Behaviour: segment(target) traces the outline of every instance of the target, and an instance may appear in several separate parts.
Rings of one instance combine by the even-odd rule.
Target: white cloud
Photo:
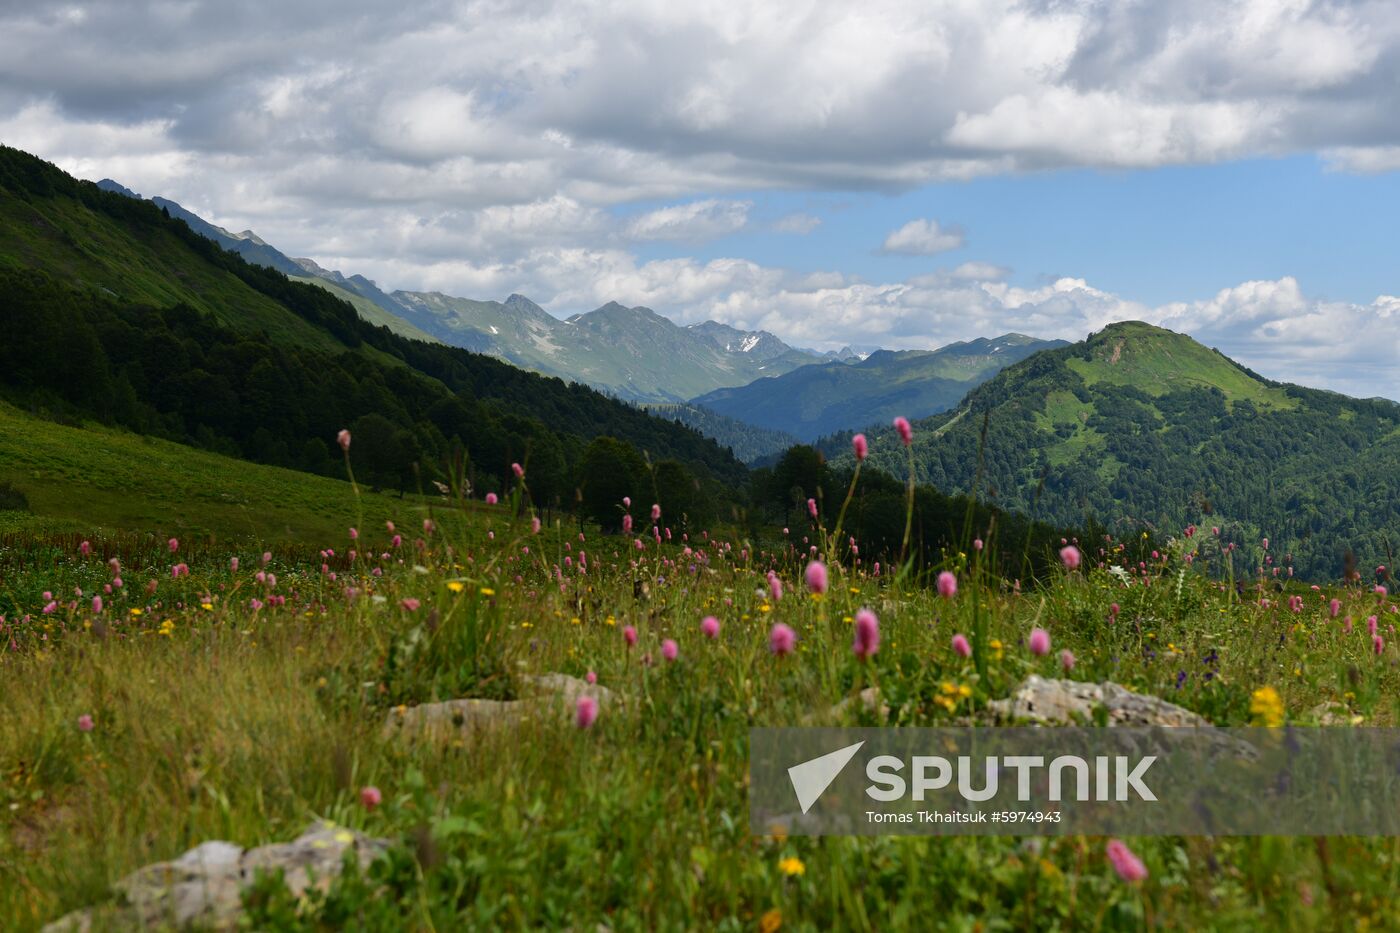
[[[752,202],[707,199],[658,209],[637,216],[627,225],[625,232],[628,237],[639,240],[678,240],[695,241],[715,238],[736,232],[746,226]]]
[[[796,212],[781,217],[773,224],[772,229],[776,232],[803,235],[813,232],[822,222],[821,218],[808,213]]]
[[[929,219],[916,219],[891,232],[884,241],[882,248],[885,252],[915,255],[930,255],[960,248],[965,242],[961,231],[942,228],[937,221]]]

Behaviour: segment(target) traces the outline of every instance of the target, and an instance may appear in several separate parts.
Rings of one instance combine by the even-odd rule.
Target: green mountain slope
[[[338,470],[335,432],[350,425],[363,440],[365,480],[398,489],[443,476],[449,460],[482,491],[509,484],[513,460],[531,465],[533,490],[541,502],[573,502],[583,451],[594,438],[614,436],[657,462],[675,459],[704,482],[742,486],[746,471],[729,453],[685,426],[658,419],[588,388],[546,378],[462,349],[410,340],[362,320],[354,308],[323,289],[295,282],[275,270],[247,263],[152,204],[77,181],[47,163],[17,150],[0,146],[0,333],[0,393],[23,406],[108,423],[260,462],[330,474]]]
[[[957,410],[916,423],[914,448],[918,478],[948,492],[970,491],[981,469],[980,491],[1001,505],[1062,525],[1081,524],[1088,515],[1128,530],[1147,526],[1174,535],[1189,524],[1222,527],[1225,539],[1242,545],[1237,568],[1249,574],[1264,560],[1258,541],[1269,536],[1274,567],[1291,558],[1297,570],[1311,577],[1341,574],[1350,550],[1361,564],[1390,563],[1391,548],[1400,543],[1400,405],[1270,382],[1188,337],[1137,322],[1110,325],[1081,343],[1042,353],[1007,369],[971,393]],[[903,469],[904,453],[890,429],[872,437],[872,462],[897,474]]]
[[[408,339],[440,344],[441,341],[420,329],[408,321],[386,310],[358,293],[326,279],[303,274],[289,274],[287,278],[300,283],[313,285],[323,289],[354,307],[362,319],[374,325],[385,327],[392,332]]]
[[[714,439],[720,446],[728,448],[743,462],[751,464],[771,458],[799,442],[795,436],[782,431],[756,427],[696,405],[686,404],[652,404],[644,407],[652,414],[687,425],[707,437]]]
[[[885,422],[897,415],[916,418],[951,409],[973,388],[1004,367],[1043,349],[1065,345],[1063,341],[1042,341],[1015,333],[996,338],[957,343],[932,351],[879,351],[858,362],[837,362],[807,366],[773,378],[765,378],[738,388],[718,390],[696,398],[695,404],[760,427],[788,431],[804,441]]]

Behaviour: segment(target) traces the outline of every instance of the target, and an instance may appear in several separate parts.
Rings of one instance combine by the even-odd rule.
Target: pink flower
[[[775,602],[781,601],[783,594],[783,588],[781,580],[776,573],[770,572],[767,578],[772,599]]]
[[[495,493],[487,493],[485,497],[485,503],[489,505],[495,505],[499,502],[498,497]]]
[[[230,559],[230,571],[236,573],[239,568],[239,558],[235,556]]]
[[[1329,601],[1329,609],[1330,617],[1334,619],[1339,615],[1341,604],[1339,600],[1334,598]]]
[[[974,540],[973,544],[975,551],[982,551],[984,547],[984,543],[982,539],[979,538]]]
[[[972,648],[967,638],[962,634],[955,634],[951,641],[952,649],[960,656],[964,658],[970,657],[972,653]]]
[[[83,556],[87,556],[91,554],[92,547],[89,541],[84,540],[80,545],[80,552]]]
[[[661,651],[662,657],[668,662],[672,662],[676,660],[678,656],[678,644],[672,639],[667,639],[662,642]]]
[[[350,540],[357,540],[359,535],[358,529],[352,526],[349,530],[349,536]]]
[[[360,791],[359,797],[362,805],[366,810],[372,811],[378,807],[382,801],[382,792],[376,787],[371,785],[363,787]]]
[[[823,594],[828,590],[828,575],[826,566],[818,561],[811,561],[805,569],[805,581],[812,593]]]
[[[1373,634],[1373,649],[1376,655],[1382,654],[1384,650],[1384,640],[1382,636],[1378,634]]]
[[[958,587],[956,575],[949,571],[942,571],[937,578],[937,590],[940,596],[950,599],[956,595]]]
[[[701,627],[702,632],[707,638],[714,639],[718,637],[720,630],[720,622],[715,616],[707,616],[702,620]]]
[[[816,500],[810,497],[807,501],[807,505],[810,516],[815,519],[818,515],[818,509]]]
[[[651,508],[651,519],[653,523],[659,521],[661,514],[661,508],[659,504],[654,504]]]
[[[1121,840],[1113,839],[1106,844],[1106,855],[1114,870],[1123,881],[1130,883],[1140,882],[1148,877],[1148,870],[1142,861]]]
[[[1066,649],[1061,652],[1060,657],[1061,664],[1065,671],[1071,671],[1075,665],[1076,661],[1075,655],[1070,650]]]
[[[899,435],[904,446],[909,447],[912,443],[912,428],[908,420],[901,415],[893,420],[893,425]]]
[[[1038,627],[1033,629],[1029,639],[1029,647],[1032,653],[1038,656],[1044,656],[1049,652],[1051,643],[1050,636],[1044,629]]]
[[[795,647],[796,633],[786,624],[780,622],[774,624],[770,632],[769,645],[771,653],[777,656],[784,656],[792,653]]]
[[[864,434],[858,433],[853,436],[852,441],[853,452],[858,461],[862,461],[866,459],[868,455],[868,441]]]
[[[633,529],[633,517],[629,514],[625,514],[622,518],[622,529],[625,534],[631,534]]]
[[[82,714],[77,719],[77,726],[80,731],[86,733],[93,731],[95,724],[93,717],[89,714]]]
[[[348,453],[351,443],[351,435],[348,430],[343,429],[338,432],[336,440],[342,451]]]
[[[585,695],[578,698],[576,706],[575,722],[578,728],[582,730],[588,729],[595,723],[598,713],[598,704],[595,698]]]
[[[624,496],[622,500],[622,504],[624,505],[624,508],[630,508],[631,502],[630,496]]]
[[[524,474],[524,470],[520,463],[512,463],[511,468],[514,475],[517,479],[523,478]]]
[[[638,638],[638,634],[636,628],[630,624],[624,627],[622,634],[626,643],[629,648],[636,645]]]
[[[103,610],[103,601],[101,596],[94,596],[92,600],[92,610],[94,614],[101,614]]]
[[[404,609],[410,612],[414,612],[418,610],[421,604],[419,600],[411,597],[402,599],[400,604]]]
[[[179,543],[178,539],[172,537],[168,542],[168,548],[172,553],[176,552],[179,548]]]
[[[880,637],[878,619],[874,613],[866,607],[857,612],[854,625],[855,631],[852,649],[857,658],[865,660],[877,653],[879,647]]]
[[[1080,566],[1081,560],[1081,553],[1074,545],[1067,545],[1060,550],[1059,555],[1065,567],[1071,571],[1076,569]]]

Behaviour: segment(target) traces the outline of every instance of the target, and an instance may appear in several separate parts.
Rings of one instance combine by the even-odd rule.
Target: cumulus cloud
[[[625,232],[628,237],[639,240],[683,240],[692,241],[710,239],[736,232],[746,226],[752,202],[707,199],[658,209],[637,216],[627,226]]]
[[[891,232],[884,241],[882,248],[884,252],[914,255],[930,255],[960,248],[965,241],[961,231],[942,228],[937,221],[928,219],[916,219]]]

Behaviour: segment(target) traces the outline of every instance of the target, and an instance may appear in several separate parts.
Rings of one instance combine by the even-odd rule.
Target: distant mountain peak
[[[124,186],[112,179],[108,178],[104,178],[96,183],[97,187],[103,190],[113,192],[137,200],[142,200],[141,195]]]

